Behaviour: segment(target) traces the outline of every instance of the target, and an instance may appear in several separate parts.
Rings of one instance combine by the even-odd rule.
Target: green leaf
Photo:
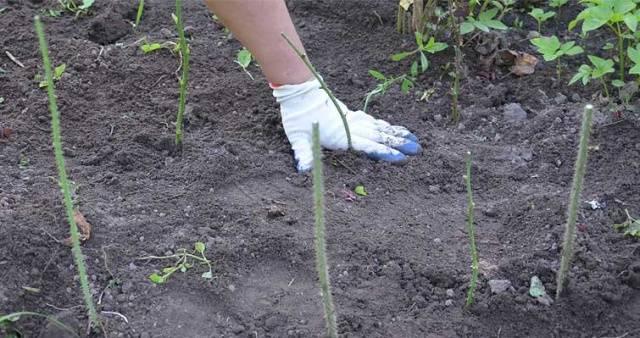
[[[401,52],[392,55],[391,58],[392,61],[399,61],[404,59],[412,54],[411,52]]]
[[[201,274],[202,278],[208,279],[212,279],[213,278],[212,271],[208,271],[206,273],[205,271],[202,275]]]
[[[542,297],[546,295],[546,291],[544,286],[542,282],[537,276],[532,276],[530,284],[529,293],[532,297],[537,298]]]
[[[490,28],[492,28],[500,30],[507,30],[508,28],[507,26],[500,21],[498,20],[490,20],[486,21],[483,21],[483,25],[484,24]]]
[[[413,86],[413,83],[409,80],[405,78],[402,82],[401,85],[401,91],[403,94],[407,94],[412,86]]]
[[[611,2],[612,8],[614,13],[624,14],[628,12],[633,10],[636,6],[637,5],[633,2],[635,1],[627,0],[612,0]]]
[[[364,186],[362,185],[357,185],[354,190],[354,192],[358,195],[362,196],[366,196],[369,194],[366,191]]]
[[[588,32],[599,28],[604,25],[607,21],[600,20],[592,18],[590,18],[583,21],[582,30],[584,32]]]
[[[247,68],[250,64],[252,59],[252,55],[246,48],[242,48],[244,49],[239,50],[237,54],[236,59],[237,63],[243,68]]]
[[[410,73],[412,77],[416,77],[418,74],[418,65],[417,61],[413,61],[411,66],[410,69]]]
[[[601,48],[604,50],[610,50],[614,48],[615,47],[613,43],[609,42],[608,42]]]
[[[629,74],[640,75],[640,64],[636,64],[629,70]]]
[[[492,19],[497,15],[498,11],[498,9],[496,8],[492,8],[492,9],[485,11],[479,14],[478,19],[480,21],[488,21]]]
[[[460,26],[460,32],[462,35],[467,34],[473,31],[475,28],[474,24],[470,22],[464,21]]]
[[[625,84],[624,82],[618,79],[616,79],[611,82],[614,87],[619,88],[623,87]]]
[[[600,78],[605,75],[609,73],[613,73],[614,69],[613,68],[614,64],[613,60],[609,59],[605,59],[592,55],[588,55],[589,59],[594,66],[594,68],[591,73],[591,77],[595,79]]]
[[[583,53],[584,51],[582,47],[578,46],[573,46],[573,47],[569,49],[564,52],[565,54],[571,56]]]
[[[165,274],[169,274],[175,272],[175,270],[178,268],[174,267],[166,267],[162,269],[162,272]]]
[[[424,72],[428,69],[429,64],[428,60],[423,52],[420,52],[421,69],[423,73]]]
[[[87,10],[93,5],[94,1],[95,0],[83,0],[83,3],[80,7],[79,5],[79,9],[83,10]]]
[[[157,284],[162,284],[166,282],[165,278],[161,276],[156,273],[153,273],[148,277],[152,283]]]
[[[141,50],[146,54],[150,53],[152,52],[163,48],[162,44],[158,43],[146,43],[141,45]]]
[[[572,78],[569,83],[569,85],[571,85],[577,81],[582,80],[583,85],[586,85],[589,81],[591,75],[591,71],[592,71],[591,67],[587,65],[581,65],[579,68],[578,73],[575,74]]]
[[[482,22],[478,21],[477,21],[475,22],[474,23],[475,27],[482,31],[487,32],[489,32],[489,27]]]
[[[179,268],[180,272],[184,273],[186,272],[188,268],[183,264],[182,266],[181,264]]]
[[[56,80],[60,80],[62,76],[66,69],[66,64],[62,64],[54,68],[54,73],[53,78]]]
[[[627,219],[625,222],[618,224],[614,224],[613,227],[617,230],[624,230],[624,236],[640,237],[640,220],[632,218],[629,214],[627,210],[624,211],[627,213]]]
[[[579,21],[580,20],[575,19],[571,21],[570,21],[568,25],[568,31],[571,31],[574,27],[575,29],[575,27]]]
[[[426,46],[424,46],[423,50],[433,54],[434,53],[441,51],[447,48],[448,46],[446,43],[438,42],[437,43],[433,37],[431,37],[428,42]]]
[[[416,43],[420,49],[421,48],[423,47],[423,36],[421,32],[417,31],[415,33],[415,37]]]
[[[195,247],[195,251],[202,254],[203,252],[204,254],[205,248],[206,248],[204,243],[202,242],[196,242],[194,246]]]
[[[369,74],[378,80],[385,81],[386,79],[386,77],[380,72],[372,69],[368,71]]]
[[[635,32],[637,28],[638,22],[638,20],[636,15],[631,13],[626,13],[623,19],[628,28],[633,32]]]

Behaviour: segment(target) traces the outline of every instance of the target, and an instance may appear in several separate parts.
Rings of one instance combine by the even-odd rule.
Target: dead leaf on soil
[[[400,0],[399,2],[399,6],[401,6],[405,11],[409,11],[408,10],[412,3],[413,5],[414,0]]]
[[[77,209],[74,212],[74,219],[78,227],[80,238],[80,242],[82,243],[89,239],[91,231],[92,226],[87,221],[83,214]],[[66,246],[72,246],[71,236],[62,241]]]
[[[538,63],[538,59],[534,56],[530,54],[522,52],[519,52],[515,60],[514,65],[510,67],[510,71],[514,74],[518,76],[529,75],[535,73],[535,67]]]
[[[501,66],[509,66],[510,72],[518,76],[529,75],[535,73],[535,67],[539,60],[533,55],[508,49],[503,49],[484,57],[480,57],[480,65],[483,70],[488,71],[492,68],[492,65]]]

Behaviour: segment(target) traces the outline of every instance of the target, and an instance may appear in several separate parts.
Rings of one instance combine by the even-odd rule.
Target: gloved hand
[[[348,146],[347,136],[342,121],[337,110],[325,91],[321,89],[319,81],[315,79],[301,84],[291,85],[272,86],[274,96],[280,105],[283,127],[293,149],[298,171],[302,172],[310,170],[312,166],[312,122],[319,122],[320,141],[322,147],[333,150],[345,150]],[[415,135],[405,128],[400,126],[393,126],[382,120],[378,120],[361,111],[351,111],[342,102],[337,101],[345,115],[349,126],[354,150],[363,152],[373,159],[391,162],[402,162],[406,159],[405,155],[418,155],[421,151],[421,147]]]

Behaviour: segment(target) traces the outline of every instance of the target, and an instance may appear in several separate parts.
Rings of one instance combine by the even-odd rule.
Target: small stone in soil
[[[453,304],[453,300],[449,299],[445,301],[445,306],[452,306]]]
[[[277,205],[274,205],[270,206],[267,213],[267,217],[271,219],[284,216],[285,214],[284,210],[279,206]]]
[[[554,98],[555,103],[559,105],[567,102],[567,97],[564,95],[560,93]]]
[[[452,297],[454,296],[454,292],[453,289],[447,289],[445,293],[446,293],[447,297]]]
[[[520,104],[516,103],[511,103],[504,106],[503,111],[503,115],[506,120],[511,123],[524,121],[527,117],[526,111],[522,108]]]
[[[488,283],[492,293],[497,294],[503,293],[504,292],[511,288],[511,282],[508,280],[490,280]]]

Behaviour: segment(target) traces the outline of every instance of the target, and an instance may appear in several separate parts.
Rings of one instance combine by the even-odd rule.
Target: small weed
[[[477,283],[479,263],[478,262],[478,255],[476,246],[475,235],[474,212],[475,204],[473,200],[471,177],[471,169],[472,163],[471,156],[471,152],[467,152],[466,157],[466,173],[463,178],[465,179],[467,194],[467,230],[470,242],[470,250],[472,261],[472,266],[471,264],[472,271],[469,289],[468,289],[466,301],[466,307],[470,306],[474,300],[474,295]]]
[[[584,64],[579,67],[578,73],[573,76],[569,83],[571,85],[581,79],[582,85],[587,85],[591,79],[600,79],[601,83],[602,83],[605,95],[608,99],[609,93],[607,83],[605,79],[605,75],[610,73],[614,73],[614,64],[613,60],[607,59],[603,59],[599,57],[591,55],[588,55],[588,59],[592,62],[593,67]]]
[[[27,156],[23,154],[20,154],[19,164],[19,168],[21,169],[25,169],[29,166],[30,162]]]
[[[460,33],[463,35],[470,33],[477,29],[481,31],[488,32],[492,29],[502,30],[506,30],[509,28],[496,17],[498,13],[499,9],[497,8],[493,8],[486,11],[481,11],[477,18],[475,18],[471,15],[467,17],[465,21],[460,24]]]
[[[76,15],[76,17],[80,15],[86,15],[89,11],[95,1],[96,0],[82,0],[82,4],[78,3],[74,0],[57,0],[63,9]]]
[[[542,23],[543,23],[555,16],[557,14],[553,11],[545,12],[545,11],[539,8],[533,8],[528,14],[536,20],[537,24],[537,30],[539,34],[541,31],[541,27]]]
[[[497,20],[501,20],[504,16],[507,13],[512,10],[516,2],[515,0],[495,0],[491,1],[491,3],[494,7],[498,9],[500,13],[497,19]]]
[[[367,93],[365,97],[363,111],[366,112],[370,101],[373,97],[380,95],[384,95],[391,86],[396,83],[401,83],[401,92],[406,95],[409,91],[409,90],[413,85],[413,79],[406,75],[402,75],[398,77],[387,77],[379,71],[375,70],[369,70],[369,74],[379,81],[375,88]]]
[[[625,236],[637,237],[640,238],[640,219],[636,219],[631,216],[626,208],[625,211],[627,218],[623,223],[613,225],[614,229],[619,230],[623,230]]]
[[[578,154],[574,168],[574,174],[571,187],[570,198],[567,214],[568,214],[565,229],[562,248],[560,268],[557,273],[556,300],[562,293],[573,256],[577,210],[580,203],[580,198],[583,185],[583,179],[585,174],[588,154],[588,146],[591,130],[593,111],[593,106],[589,104],[585,107],[580,132],[580,137],[578,149]]]
[[[148,277],[151,282],[155,284],[164,284],[175,272],[179,271],[185,273],[198,263],[208,266],[208,271],[201,274],[201,277],[205,279],[212,279],[213,277],[211,262],[204,254],[206,248],[204,242],[196,242],[194,245],[194,250],[190,252],[186,249],[182,248],[178,249],[176,254],[165,256],[147,256],[138,259],[143,260],[166,260],[164,259],[177,260],[174,264],[163,268],[160,273],[162,274],[154,273]]]
[[[566,55],[571,56],[583,53],[584,51],[582,47],[576,46],[574,41],[568,41],[562,44],[555,35],[550,37],[543,37],[531,39],[532,44],[538,48],[538,52],[542,54],[545,61],[552,61],[556,60],[558,78],[560,78],[561,70],[561,65],[560,58]]]
[[[364,186],[362,185],[357,185],[354,190],[354,193],[360,196],[367,196],[368,194]]]
[[[166,41],[161,43],[157,42],[147,43],[146,42],[140,45],[140,47],[143,52],[143,53],[147,54],[164,49],[170,50],[172,54],[175,53],[179,52],[179,45],[174,42],[170,41]]]
[[[568,0],[549,0],[549,6],[558,10],[558,15],[560,15],[561,8],[566,4],[568,3]]]
[[[410,56],[417,54],[419,55],[419,65],[418,60],[414,60],[411,65],[410,70],[411,76],[415,77],[419,74],[427,70],[429,66],[429,62],[425,54],[425,53],[434,54],[447,48],[448,44],[441,42],[436,42],[434,37],[427,38],[421,33],[416,31],[414,34],[417,48],[411,51],[406,51],[394,54],[390,57],[392,61],[400,61]]]
[[[66,69],[66,64],[62,64],[54,68],[53,75],[53,81],[56,82],[60,80]],[[38,74],[35,77],[35,81],[38,81],[38,84],[39,88],[46,88],[48,85],[47,81],[44,79],[42,75]]]
[[[247,70],[252,60],[252,55],[250,51],[249,52],[246,48],[242,48],[244,49],[239,50],[236,56],[236,60],[233,61],[238,64],[249,77],[253,80],[254,80],[254,78],[251,73]]]
[[[135,27],[138,27],[143,14],[144,8],[144,0],[139,0],[135,21]]]

